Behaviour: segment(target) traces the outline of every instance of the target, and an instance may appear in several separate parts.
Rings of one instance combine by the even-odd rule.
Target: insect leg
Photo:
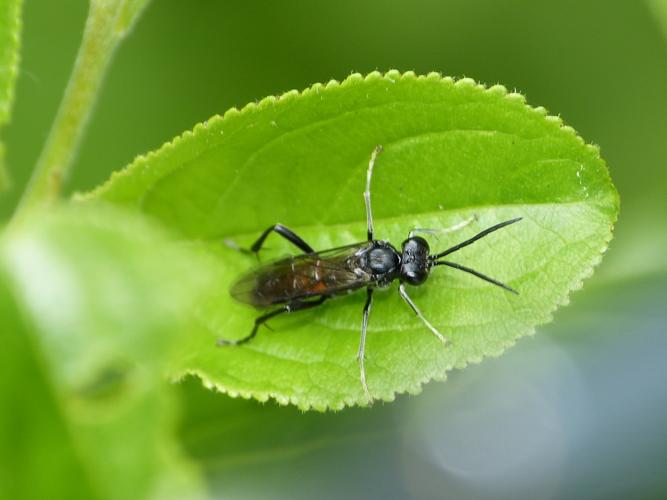
[[[399,286],[399,294],[403,299],[411,308],[414,312],[424,323],[429,329],[441,342],[446,343],[447,341],[445,337],[426,319],[418,308],[408,295],[405,289],[405,286],[402,282]]]
[[[478,219],[477,213],[472,215],[472,216],[454,225],[447,228],[441,229],[415,228],[410,231],[407,238],[411,238],[417,233],[436,235],[440,233],[448,233],[457,231],[465,227],[474,221]]]
[[[248,250],[240,247],[234,242],[230,240],[225,240],[227,246],[245,253],[252,253],[256,255],[258,254],[265,240],[271,232],[275,232],[297,247],[305,253],[314,253],[313,248],[291,230],[281,224],[274,224],[266,229],[253,244]]]
[[[367,297],[363,311],[362,328],[359,349],[357,358],[359,363],[361,383],[368,400],[372,402],[373,399],[369,391],[367,384],[364,364],[365,354],[365,344],[368,321],[369,316],[372,304],[372,300],[373,288],[368,287],[367,290]]]
[[[310,301],[295,301],[285,305],[279,309],[269,312],[256,318],[252,331],[249,335],[240,339],[234,340],[218,339],[216,343],[218,346],[239,345],[246,343],[255,337],[260,326],[270,319],[280,314],[293,312],[310,308],[315,307],[321,304],[330,297],[328,296],[322,296],[317,299]]]
[[[364,196],[367,220],[367,231],[368,241],[373,241],[373,220],[371,206],[370,190],[372,174],[375,161],[376,161],[377,155],[383,151],[383,147],[378,144],[373,151],[368,166],[366,180],[366,188],[364,192]]]
[[[275,310],[260,316],[256,318],[253,328],[250,334],[240,339],[232,340],[222,339],[218,339],[216,343],[219,346],[233,346],[240,345],[246,343],[254,338],[260,326],[271,318],[283,313],[289,312],[286,305],[283,308]]]

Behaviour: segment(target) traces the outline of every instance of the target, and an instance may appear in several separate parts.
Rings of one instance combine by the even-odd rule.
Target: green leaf
[[[368,385],[375,398],[391,401],[399,391],[415,393],[430,379],[444,379],[446,372],[497,354],[547,321],[600,260],[610,240],[618,209],[618,197],[597,149],[584,143],[574,131],[542,109],[527,106],[523,97],[497,86],[487,89],[468,79],[457,81],[434,74],[421,77],[392,71],[386,74],[353,75],[340,84],[315,85],[302,93],[292,92],[211,119],[134,163],[81,200],[104,200],[139,211],[158,220],[215,258],[210,272],[219,286],[216,294],[198,306],[190,342],[174,372],[198,374],[207,385],[231,394],[319,409],[365,403],[356,358],[364,293],[329,302],[320,308],[277,318],[251,342],[241,347],[216,348],[215,339],[247,336],[258,312],[232,300],[227,290],[240,273],[254,267],[255,260],[223,246],[225,237],[248,246],[264,228],[276,222],[289,225],[317,250],[364,240],[366,227],[362,194],[369,155],[377,144],[385,146],[377,162],[372,186],[376,236],[399,245],[412,227],[443,229],[476,215],[478,220],[461,231],[430,238],[433,249],[444,249],[497,222],[519,216],[525,219],[455,254],[452,260],[486,273],[521,291],[518,297],[456,270],[438,267],[424,286],[409,291],[425,315],[452,343],[445,348],[420,322],[394,291],[375,295],[366,348]],[[272,235],[262,259],[294,253],[294,248]]]
[[[22,0],[4,0],[0,5],[0,131],[8,121],[13,100],[15,83],[18,71],[21,19]],[[4,162],[4,148],[0,142],[0,190],[6,187],[8,179]]]
[[[373,408],[371,412],[364,408],[354,408],[342,413],[331,413],[303,412],[293,407],[279,406],[271,402],[265,404],[237,399],[223,398],[202,388],[200,383],[192,377],[179,384],[179,392],[184,401],[186,410],[179,434],[187,453],[206,469],[207,474],[217,479],[220,473],[250,472],[262,478],[264,471],[259,470],[258,465],[269,464],[273,467],[282,466],[296,466],[291,461],[321,448],[335,453],[334,449],[346,444],[366,449],[376,441],[387,442],[387,437],[393,442],[399,442],[398,433],[403,422],[398,415],[404,414],[396,405]],[[254,494],[260,498],[266,495]]]
[[[35,332],[22,318],[3,276],[0,274],[0,310],[3,326],[1,336],[3,347],[0,351],[0,408],[0,417],[0,498],[48,498],[54,495],[60,498],[95,498],[90,482],[85,475],[65,421],[58,406],[56,396],[45,372],[42,360],[33,343]]]
[[[3,321],[2,335],[0,400],[3,410],[0,419],[0,493],[3,498],[87,498],[126,499],[195,497],[199,488],[197,477],[175,451],[174,433],[176,410],[169,385],[164,379],[164,369],[183,332],[183,317],[206,283],[198,256],[170,241],[166,234],[144,221],[107,208],[91,210],[62,209],[24,221],[0,241],[0,305]]]
[[[653,15],[660,25],[662,29],[664,37],[667,37],[667,0],[646,0],[646,2]]]

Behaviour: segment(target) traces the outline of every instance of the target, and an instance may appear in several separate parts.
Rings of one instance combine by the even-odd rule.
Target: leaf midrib
[[[498,205],[472,205],[435,211],[413,212],[409,214],[390,217],[376,217],[374,211],[374,222],[377,227],[379,222],[387,225],[413,219],[417,217],[435,217],[439,215],[453,215],[465,212],[485,211],[509,208],[534,207],[554,207],[558,208],[566,206],[589,206],[596,209],[603,215],[603,211],[597,208],[613,197],[607,196],[601,196],[585,200],[566,202],[530,203],[532,202],[502,204]],[[320,222],[304,225],[286,225],[297,232],[302,231],[321,230],[326,227],[329,232],[334,229],[345,229],[354,224],[359,226],[359,232],[362,236],[366,230],[366,219],[357,219],[352,221],[330,223]],[[220,240],[231,238],[236,239],[251,239],[258,236],[259,232],[267,228],[263,226],[247,232],[235,233],[223,233],[213,236],[198,238],[188,238],[189,241],[198,241],[206,243],[220,243]],[[271,221],[266,224],[285,223],[285,221]],[[363,200],[360,195],[359,203],[363,206]],[[365,241],[361,239],[347,244]]]

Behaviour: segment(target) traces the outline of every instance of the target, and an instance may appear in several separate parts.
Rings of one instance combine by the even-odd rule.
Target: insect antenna
[[[519,292],[505,284],[481,273],[475,270],[461,265],[453,262],[445,261],[438,261],[431,264],[433,266],[437,266],[442,265],[454,268],[465,272],[473,275],[483,280],[493,284],[519,296]]]
[[[455,252],[471,244],[493,232],[497,230],[519,221],[523,218],[519,217],[517,218],[502,222],[486,229],[471,238],[460,243],[438,254],[429,256],[429,260],[433,261]]]
[[[471,238],[460,243],[438,254],[429,256],[429,266],[440,266],[442,265],[457,269],[475,276],[483,280],[500,287],[510,292],[518,295],[517,291],[505,284],[481,273],[475,270],[453,262],[438,260],[445,256],[455,252],[498,230],[521,220],[523,218],[519,217],[499,223],[484,230]]]

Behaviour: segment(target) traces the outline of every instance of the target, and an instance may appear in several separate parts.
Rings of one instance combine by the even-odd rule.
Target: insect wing
[[[359,268],[359,257],[370,244],[363,242],[320,252],[298,255],[274,261],[261,266],[242,276],[231,288],[231,295],[239,301],[262,307],[284,303],[297,299],[323,295],[331,295],[362,287],[370,282],[370,275]]]

